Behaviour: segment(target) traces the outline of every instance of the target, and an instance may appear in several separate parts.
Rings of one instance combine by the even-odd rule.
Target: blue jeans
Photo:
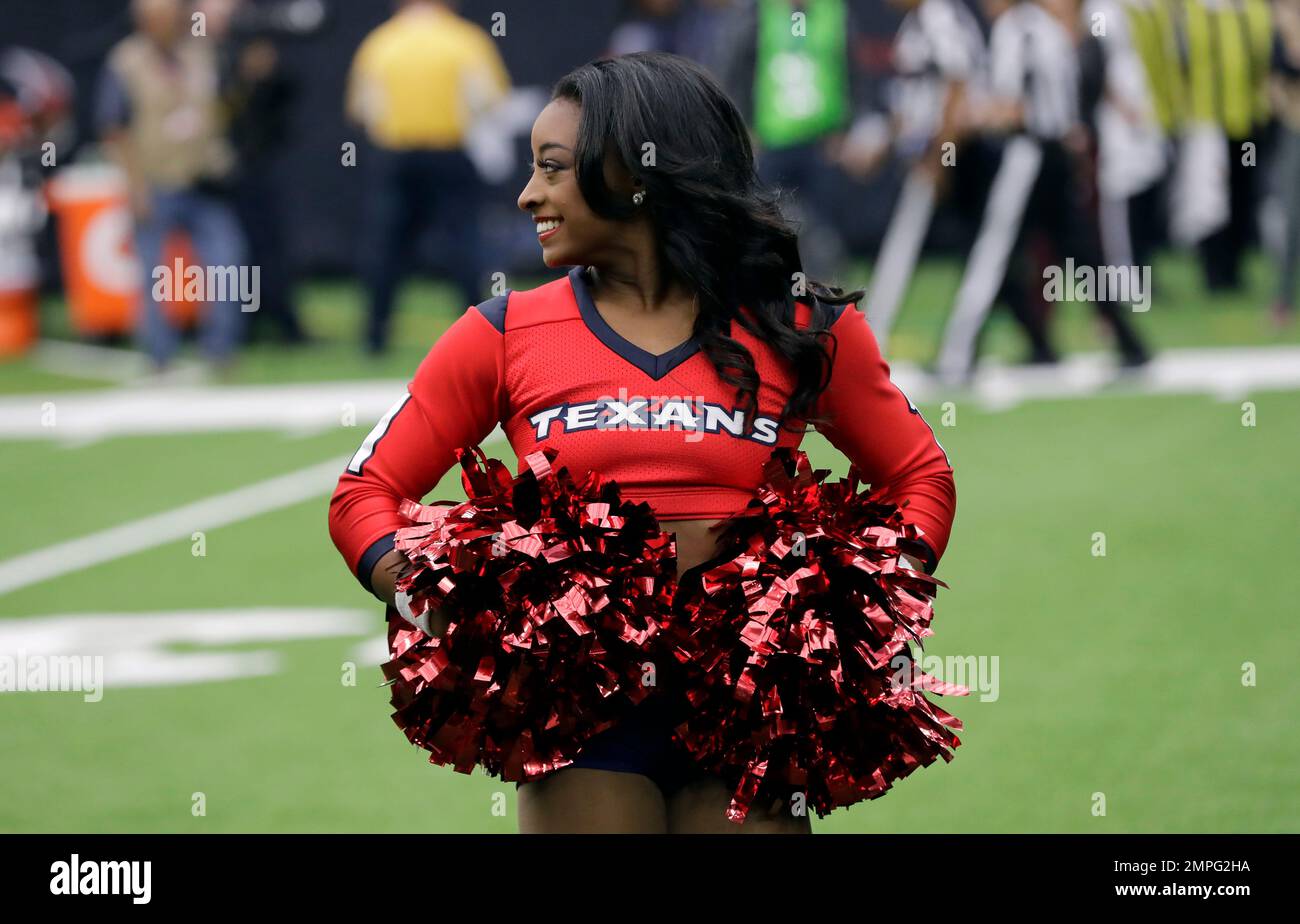
[[[364,234],[359,243],[360,270],[370,299],[365,341],[369,351],[377,353],[387,349],[397,288],[410,263],[416,241],[423,230],[431,226],[442,232],[446,240],[439,253],[443,271],[457,287],[461,311],[483,299],[481,242],[479,216],[483,195],[483,183],[471,159],[461,150],[413,150],[393,151],[375,148],[365,155],[369,171],[364,220]]]
[[[173,357],[179,346],[179,334],[165,314],[163,304],[154,298],[154,269],[163,263],[165,239],[176,228],[188,232],[197,263],[204,266],[241,266],[245,251],[244,238],[234,212],[225,202],[211,194],[190,189],[172,190],[150,189],[150,215],[135,226],[135,243],[143,275],[142,309],[138,318],[136,334],[140,346],[159,367]],[[205,357],[218,362],[228,359],[238,344],[244,324],[238,290],[234,289],[226,300],[207,305],[203,314],[200,347]],[[183,280],[174,280],[174,286],[183,286]]]

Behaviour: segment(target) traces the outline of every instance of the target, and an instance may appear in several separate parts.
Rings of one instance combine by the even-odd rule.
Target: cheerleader
[[[780,212],[777,195],[758,184],[747,125],[709,73],[677,54],[650,52],[598,59],[562,77],[532,128],[530,173],[517,205],[534,220],[545,265],[570,268],[564,276],[536,288],[497,295],[465,312],[432,347],[399,400],[366,438],[341,477],[330,507],[330,534],[357,579],[396,614],[412,618],[409,598],[396,590],[396,576],[408,562],[394,545],[403,499],[421,499],[457,461],[456,448],[479,443],[500,425],[520,463],[548,446],[558,451],[554,465],[600,473],[620,485],[624,499],[649,503],[663,530],[675,534],[677,575],[683,584],[718,562],[718,525],[751,502],[773,450],[797,447],[810,422],[904,513],[923,535],[924,560],[909,561],[917,570],[932,573],[947,543],[956,504],[950,460],[913,404],[894,384],[854,293],[823,286],[804,278],[795,234]],[[683,719],[682,697],[664,694],[641,702],[626,720],[590,739],[571,764],[517,787],[520,832],[811,833],[810,818],[779,805],[748,813],[741,825],[724,817],[732,793],[721,780],[697,768],[674,739],[672,728]],[[419,616],[422,631],[438,634],[447,628],[437,612]]]

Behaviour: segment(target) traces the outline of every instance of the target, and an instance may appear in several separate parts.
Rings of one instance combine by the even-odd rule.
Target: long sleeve
[[[488,318],[504,314],[504,296],[469,309],[437,340],[417,370],[406,391],[366,437],[341,476],[329,506],[329,534],[351,570],[368,591],[374,564],[393,547],[394,531],[409,524],[397,513],[403,499],[421,500],[456,462],[454,449],[483,441],[502,419],[504,408],[504,325]]]
[[[955,512],[956,496],[952,466],[934,433],[908,397],[891,381],[889,367],[883,358],[865,315],[853,305],[828,307],[838,314],[829,327],[835,342],[827,344],[833,355],[830,383],[813,411],[828,421],[817,429],[856,466],[870,486],[885,488],[885,500],[901,505],[904,520],[919,527],[930,553],[925,569],[932,573],[946,548]]]
[[[1020,20],[1012,10],[999,16],[991,28],[989,42],[989,59],[990,63],[989,88],[993,95],[1004,100],[1024,101],[1027,65],[1026,56],[1026,35],[1019,27]]]

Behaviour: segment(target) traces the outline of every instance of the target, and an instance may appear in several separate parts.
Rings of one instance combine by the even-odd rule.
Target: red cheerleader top
[[[745,508],[761,482],[763,465],[776,447],[798,447],[805,428],[779,429],[776,423],[794,384],[793,369],[770,346],[733,321],[730,335],[750,349],[760,380],[758,412],[748,429],[735,402],[736,389],[720,377],[694,337],[659,355],[643,350],[616,333],[595,308],[586,267],[574,267],[566,276],[527,291],[511,291],[468,309],[434,344],[403,394],[367,436],[341,475],[329,507],[331,538],[366,589],[375,563],[392,547],[396,529],[409,525],[397,512],[402,499],[422,499],[456,463],[454,448],[482,442],[500,424],[518,460],[547,445],[559,450],[553,464],[579,475],[588,468],[618,482],[624,499],[648,502],[660,520],[722,519]],[[908,502],[902,516],[923,530],[932,571],[946,547],[955,509],[955,484],[947,455],[914,405],[893,383],[865,315],[853,306],[813,304],[830,314],[832,376],[815,410],[831,422],[818,429],[893,503]],[[808,326],[813,306],[796,301],[796,325]]]

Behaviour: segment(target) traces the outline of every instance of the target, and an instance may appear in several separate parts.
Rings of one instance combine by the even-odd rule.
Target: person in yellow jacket
[[[362,273],[370,300],[365,342],[371,354],[386,350],[395,292],[419,232],[430,222],[445,232],[444,269],[456,284],[462,307],[481,302],[482,263],[478,217],[484,184],[465,148],[472,121],[501,101],[510,91],[510,77],[492,37],[484,28],[457,15],[449,0],[399,0],[396,13],[364,38],[355,55],[348,78],[346,108],[350,120],[364,127],[372,147],[358,156],[369,180],[361,255]]]
[[[1273,40],[1272,14],[1267,0],[1184,0],[1181,13],[1187,93],[1187,120],[1191,125],[1216,126],[1227,141],[1229,218],[1225,224],[1199,242],[1206,286],[1219,291],[1239,288],[1241,256],[1254,237],[1257,167],[1263,132],[1270,118],[1268,86]]]

